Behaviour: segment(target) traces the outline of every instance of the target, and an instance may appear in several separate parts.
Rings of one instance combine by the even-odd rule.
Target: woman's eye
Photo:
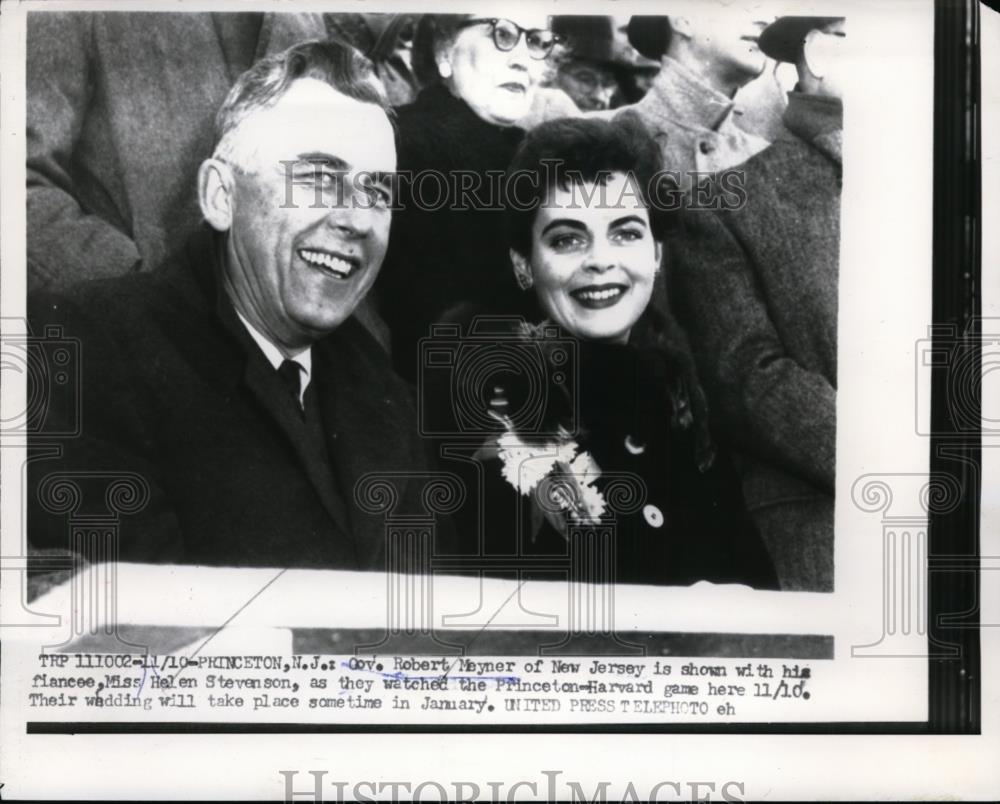
[[[613,238],[625,242],[633,242],[642,240],[644,236],[644,231],[637,229],[621,229],[613,235]]]
[[[519,32],[513,31],[505,27],[497,27],[493,37],[501,47],[512,49],[516,45],[516,41],[520,38]]]
[[[573,234],[555,235],[550,241],[550,245],[553,249],[562,251],[572,249],[578,247],[583,243],[583,239],[579,235]]]

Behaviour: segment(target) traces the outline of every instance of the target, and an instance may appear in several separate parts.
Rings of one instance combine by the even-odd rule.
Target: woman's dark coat
[[[422,91],[414,103],[399,109],[397,141],[399,181],[388,253],[376,286],[381,314],[391,330],[393,358],[397,371],[411,380],[417,378],[416,343],[447,308],[464,301],[506,309],[505,301],[517,295],[504,234],[502,180],[524,132],[518,127],[500,127],[484,121],[443,85],[433,85]]]
[[[699,470],[695,426],[680,427],[671,401],[680,369],[662,350],[573,341],[575,355],[566,373],[577,392],[567,399],[552,382],[543,397],[549,401],[543,429],[551,431],[557,420],[577,424],[579,447],[590,452],[603,473],[596,486],[606,492],[608,481],[623,474],[634,476],[646,499],[614,517],[614,578],[620,583],[689,584],[702,580],[724,583],[745,583],[758,588],[773,588],[776,584],[770,561],[744,507],[738,479],[725,453],[716,453],[711,465]],[[567,555],[567,541],[546,520],[531,516],[528,497],[519,495],[503,476],[498,457],[477,463],[453,461],[445,468],[462,474],[471,490],[482,481],[480,499],[470,499],[457,518],[466,553],[482,551],[495,559],[510,555],[509,569],[527,570],[535,577],[558,577],[549,572],[531,572],[534,557]],[[509,373],[499,380],[513,412],[523,404],[529,392],[519,385],[528,375]],[[454,389],[438,388],[441,405],[455,398]],[[614,508],[613,495],[607,494],[608,508]]]

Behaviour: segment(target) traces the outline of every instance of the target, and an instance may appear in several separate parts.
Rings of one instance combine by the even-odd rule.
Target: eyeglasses
[[[530,58],[538,60],[546,58],[551,52],[555,44],[560,41],[560,37],[548,30],[536,29],[525,29],[510,20],[498,18],[478,18],[465,21],[459,25],[460,29],[482,24],[489,24],[491,28],[492,39],[496,48],[503,52],[512,51],[518,44],[523,33]]]
[[[589,67],[571,67],[563,70],[563,75],[567,76],[587,92],[594,92],[598,90],[606,90],[615,88],[619,85],[614,75],[607,72],[595,70]]]

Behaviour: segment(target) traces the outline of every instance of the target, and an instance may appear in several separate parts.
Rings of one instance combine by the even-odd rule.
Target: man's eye
[[[325,170],[316,170],[314,179],[317,183],[321,183],[325,187],[333,187],[338,186],[341,176],[331,171]]]
[[[358,184],[358,188],[375,205],[380,206],[391,206],[392,200],[392,193],[390,188],[384,185],[374,183],[362,179]]]
[[[297,174],[296,178],[303,183],[311,183],[325,189],[336,187],[341,177],[336,172],[317,167],[304,170]]]

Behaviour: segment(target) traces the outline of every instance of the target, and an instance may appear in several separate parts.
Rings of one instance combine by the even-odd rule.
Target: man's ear
[[[233,203],[234,175],[229,165],[217,159],[209,158],[200,165],[198,175],[198,198],[202,213],[207,222],[216,230],[220,232],[228,231],[231,226],[233,217]]]
[[[813,29],[805,37],[802,54],[804,63],[810,74],[819,80],[825,77],[829,71],[830,60],[833,56],[830,46],[830,38],[819,29]]]
[[[515,273],[515,277],[520,287],[525,290],[531,287],[533,283],[533,277],[530,266],[526,257],[512,248],[509,251],[510,259]]]

